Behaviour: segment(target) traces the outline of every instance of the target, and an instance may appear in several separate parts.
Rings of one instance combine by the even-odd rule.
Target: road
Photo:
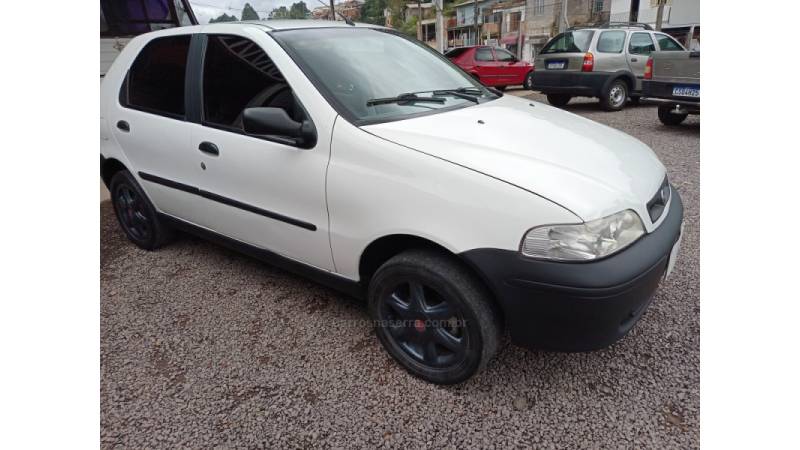
[[[608,349],[590,353],[568,354],[529,351],[505,342],[496,358],[482,374],[457,387],[437,387],[411,377],[386,355],[368,325],[365,308],[326,288],[189,236],[155,252],[140,251],[126,240],[117,225],[108,201],[101,203],[101,441],[102,448],[159,447],[403,447],[670,448],[699,448],[699,136],[699,118],[691,117],[679,128],[666,128],[657,121],[655,106],[641,105],[615,113],[601,112],[594,101],[570,104],[565,109],[629,133],[652,147],[667,167],[670,178],[685,202],[685,231],[680,259],[671,278],[661,285],[649,310],[628,336]]]

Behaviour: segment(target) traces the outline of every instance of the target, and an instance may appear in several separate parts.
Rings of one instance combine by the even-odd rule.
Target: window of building
[[[514,32],[518,31],[520,27],[521,17],[521,12],[514,12],[509,14],[509,32]]]
[[[533,9],[533,15],[538,16],[544,15],[544,8],[545,4],[544,0],[534,0]]]
[[[604,7],[604,0],[591,0],[591,12],[592,14],[596,14],[602,12]]]
[[[305,114],[302,108],[297,102],[291,89],[278,69],[264,51],[255,43],[243,37],[224,35],[209,35],[203,71],[203,98],[204,124],[220,127],[237,131],[243,131],[242,122],[244,109],[252,107],[276,107],[284,109],[293,120],[300,121],[305,120]]]
[[[493,61],[493,57],[491,49],[486,47],[482,47],[477,49],[475,53],[475,61]]]
[[[598,52],[607,53],[619,53],[623,52],[626,32],[621,30],[614,30],[612,31],[603,31],[598,38],[597,47]]]
[[[120,97],[125,106],[167,116],[181,117],[185,114],[184,95],[185,76],[187,56],[191,37],[187,35],[181,35],[154,39],[143,48],[133,63],[130,69]]]
[[[685,49],[669,35],[657,33],[656,36],[660,51],[682,51]]]
[[[632,34],[629,45],[629,53],[643,55],[648,55],[655,50],[655,45],[649,33],[643,32],[637,32]]]

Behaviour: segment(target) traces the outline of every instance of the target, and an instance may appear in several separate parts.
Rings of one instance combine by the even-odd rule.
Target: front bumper
[[[525,257],[516,251],[493,249],[476,249],[462,253],[463,258],[480,273],[491,289],[503,310],[512,340],[517,344],[529,348],[563,351],[585,351],[603,348],[622,338],[642,316],[665,273],[673,247],[680,237],[683,218],[683,203],[674,187],[669,212],[659,227],[619,253],[595,262],[567,263],[537,260]]]

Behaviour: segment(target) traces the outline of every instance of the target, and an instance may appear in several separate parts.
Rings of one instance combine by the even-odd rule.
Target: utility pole
[[[335,21],[336,19],[335,8],[334,4],[334,0],[330,0],[330,20]]]
[[[664,11],[665,0],[659,0],[658,3],[657,11],[656,16],[656,31],[660,31],[662,27],[663,9]]]
[[[479,15],[478,0],[474,0],[473,16],[474,24],[474,29],[475,41],[472,45],[480,45],[479,41],[480,37],[480,29],[478,21]]]
[[[418,9],[417,32],[417,39],[421,41],[423,40],[423,37],[422,32],[423,28],[422,21],[423,19],[422,0],[418,0]]]
[[[434,4],[436,9],[436,41],[437,49],[440,53],[444,53],[445,47],[445,37],[447,32],[444,27],[443,8],[443,0],[434,0]]]
[[[559,33],[564,32],[569,26],[567,19],[567,15],[568,9],[567,0],[561,0],[562,11],[561,14],[561,20],[559,23]]]

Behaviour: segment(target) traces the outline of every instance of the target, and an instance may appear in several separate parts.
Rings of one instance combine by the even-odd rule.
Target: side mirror
[[[316,142],[316,131],[312,121],[306,120],[301,122],[295,121],[289,117],[285,110],[281,108],[269,107],[255,107],[251,108],[246,108],[243,113],[243,128],[246,133],[252,135],[265,135],[290,138],[294,144],[303,148],[310,148],[314,146]]]

